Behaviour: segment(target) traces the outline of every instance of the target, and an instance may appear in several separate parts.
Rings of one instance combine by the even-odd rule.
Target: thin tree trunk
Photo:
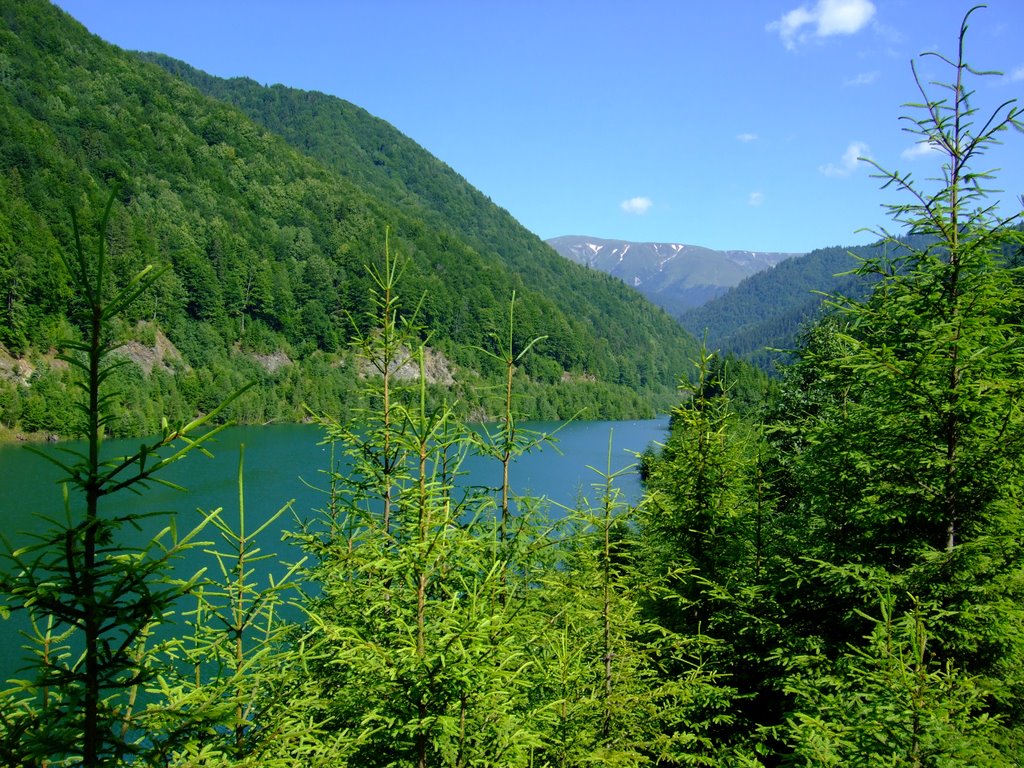
[[[99,732],[100,684],[100,620],[95,598],[97,587],[96,561],[98,514],[98,501],[101,495],[100,480],[100,408],[99,393],[101,354],[102,312],[98,295],[94,300],[91,320],[89,358],[89,396],[87,433],[89,437],[88,479],[85,485],[86,499],[86,518],[83,539],[83,557],[82,572],[76,585],[77,597],[82,602],[85,664],[85,686],[83,708],[83,767],[98,768],[102,740]],[[75,574],[75,567],[69,547],[69,573]]]

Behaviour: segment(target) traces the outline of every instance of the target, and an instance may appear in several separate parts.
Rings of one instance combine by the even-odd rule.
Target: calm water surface
[[[159,513],[152,520],[152,528],[132,535],[147,537],[166,524],[168,514],[176,515],[180,532],[200,520],[198,510],[224,509],[228,520],[237,520],[238,497],[237,478],[240,449],[244,444],[244,476],[247,526],[250,530],[290,501],[296,516],[306,519],[324,505],[324,496],[314,488],[324,486],[323,473],[329,466],[330,448],[319,444],[323,432],[312,424],[230,428],[221,433],[211,448],[213,459],[195,454],[168,468],[161,476],[188,489],[185,493],[155,485],[142,496],[124,492],[109,500],[104,515],[127,511]],[[554,445],[546,445],[518,459],[511,469],[511,483],[516,494],[547,497],[554,504],[573,506],[583,497],[597,502],[601,495],[592,486],[602,480],[594,470],[617,472],[635,463],[635,454],[666,435],[668,418],[653,420],[573,423],[559,429]],[[0,532],[14,548],[29,541],[28,532],[40,530],[39,514],[60,517],[63,508],[58,468],[18,445],[1,445],[0,450]],[[16,619],[0,621],[0,681],[10,676],[18,666],[21,623]],[[280,557],[267,563],[284,570],[278,560],[294,560],[298,554],[280,541],[282,529],[292,526],[295,517],[285,514],[260,542],[265,552],[276,552]],[[487,486],[500,484],[500,464],[473,456],[464,467],[468,473],[466,482]],[[636,472],[624,475],[616,482],[629,502],[638,502],[642,491]],[[104,446],[104,455],[121,455],[136,449],[139,441],[111,441]],[[552,422],[523,423],[522,427],[549,433],[561,426]],[[81,443],[42,446],[46,452],[58,456],[63,448],[82,448]],[[178,567],[193,571],[202,565],[187,561]]]

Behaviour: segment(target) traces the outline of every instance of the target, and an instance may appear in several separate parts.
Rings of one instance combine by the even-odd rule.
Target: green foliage
[[[663,570],[679,565],[682,553],[686,553],[685,562],[713,579],[720,563],[734,563],[741,559],[736,552],[720,552],[718,547],[735,545],[739,537],[722,535],[722,526],[728,526],[738,518],[737,511],[746,492],[740,467],[744,454],[734,432],[735,420],[727,398],[720,393],[724,388],[712,370],[713,355],[705,352],[697,363],[698,374],[696,388],[691,397],[673,411],[671,436],[661,452],[660,460],[648,475],[649,507],[645,528],[651,541],[660,543],[665,549],[657,558]]]
[[[524,764],[539,738],[523,711],[527,693],[525,672],[532,662],[516,641],[514,611],[497,600],[503,589],[491,523],[478,517],[464,524],[461,516],[479,514],[480,499],[458,500],[440,464],[457,468],[457,459],[440,452],[423,463],[427,476],[396,477],[395,490],[410,497],[389,521],[391,536],[384,531],[382,522],[348,523],[348,535],[313,547],[321,562],[317,574],[323,585],[323,596],[310,607],[310,627],[319,644],[313,651],[325,660],[313,669],[322,696],[329,701],[328,729],[368,730],[352,757],[360,765],[462,764],[487,758],[507,764]],[[445,440],[433,452],[457,448]]]
[[[370,286],[363,266],[378,252],[386,222],[396,245],[412,257],[399,286],[407,295],[424,295],[420,319],[432,329],[432,347],[444,353],[452,369],[494,385],[501,378],[474,349],[489,349],[490,332],[502,327],[502,308],[514,291],[522,299],[518,326],[525,337],[547,335],[526,371],[535,412],[570,417],[578,410],[560,387],[563,376],[596,385],[574,393],[595,396],[586,416],[647,415],[651,398],[666,401],[690,340],[667,316],[613,281],[566,262],[441,163],[388,126],[339,100],[318,95],[201,78],[182,64],[179,74],[227,99],[237,89],[239,104],[251,114],[204,95],[180,78],[98,40],[44,0],[5,5],[0,34],[14,87],[0,92],[0,344],[14,356],[45,356],[57,336],[52,330],[75,311],[76,298],[58,260],[73,242],[62,212],[99,210],[111,187],[120,183],[120,205],[111,216],[108,245],[114,285],[151,262],[163,273],[125,313],[126,327],[158,327],[181,356],[181,369],[197,377],[190,385],[151,382],[151,372],[123,390],[131,415],[108,424],[113,434],[132,435],[159,431],[159,411],[146,408],[163,390],[191,413],[217,402],[241,380],[257,379],[256,389],[224,416],[252,422],[302,418],[304,404],[343,419],[346,406],[332,396],[357,390],[344,351],[357,332],[347,318],[366,316]],[[36,407],[21,426],[74,434],[73,426]],[[478,416],[487,397],[465,390],[458,399]],[[336,363],[317,376],[308,362],[321,355]],[[381,153],[391,156],[385,169],[374,163]]]
[[[478,345],[501,326],[497,310],[514,290],[523,299],[517,325],[524,339],[546,335],[532,360],[557,364],[560,371],[587,372],[607,382],[656,391],[670,388],[694,347],[692,340],[683,338],[667,314],[647,303],[618,281],[563,259],[457,174],[385,122],[340,98],[280,86],[264,87],[247,78],[219,79],[162,55],[143,55],[212,97],[235,106],[260,125],[389,204],[441,233],[441,254],[431,255],[432,269],[419,271],[414,296],[429,286],[430,300],[436,310],[425,307],[424,322],[438,334],[468,345]],[[469,264],[492,264],[492,258],[512,272],[508,279],[466,268]],[[475,329],[474,317],[493,317],[494,324]],[[457,262],[450,261],[464,243],[471,250]],[[414,244],[426,253],[428,247],[421,233]],[[491,297],[480,304],[474,299],[485,292]],[[486,312],[473,316],[474,304]],[[589,329],[602,329],[597,339]],[[440,269],[443,283],[434,279]]]
[[[837,298],[826,322],[811,330],[799,361],[782,385],[781,425],[773,432],[784,483],[779,489],[783,505],[804,515],[804,562],[795,564],[805,607],[821,627],[816,633],[821,651],[837,666],[819,681],[833,693],[819,702],[842,725],[829,749],[866,749],[852,730],[848,746],[840,745],[855,713],[835,710],[841,699],[886,707],[898,705],[878,702],[879,675],[914,674],[923,681],[929,719],[909,754],[903,741],[891,748],[909,764],[990,763],[981,757],[921,758],[925,739],[946,756],[989,737],[999,740],[1002,759],[1015,763],[1022,720],[1017,703],[1021,684],[1020,577],[1022,565],[1019,479],[1024,468],[1021,374],[1024,357],[1019,319],[1024,300],[1018,275],[1002,261],[1004,253],[1019,248],[1018,214],[1002,218],[985,201],[987,173],[973,170],[984,150],[1007,130],[1021,127],[1021,109],[1008,101],[987,115],[978,114],[967,78],[976,73],[964,60],[965,17],[955,58],[938,57],[953,73],[938,97],[918,81],[921,97],[907,130],[940,150],[945,160],[936,190],[926,190],[908,175],[878,170],[886,186],[903,192],[911,202],[890,206],[895,219],[918,238],[902,243],[887,235],[892,251],[864,261],[856,271],[873,282],[873,291],[863,300]],[[804,711],[796,721],[805,747],[817,713]],[[891,595],[882,624],[869,618],[879,593]],[[872,636],[871,647],[848,649],[849,637]],[[889,656],[880,655],[879,628],[883,628]],[[914,631],[890,629],[906,620]],[[961,745],[950,746],[947,727]],[[905,725],[909,709],[896,714]]]
[[[707,661],[715,642],[700,632],[681,632],[663,622],[654,621],[644,607],[660,600],[673,600],[671,576],[650,573],[638,560],[638,542],[635,536],[638,513],[623,502],[615,482],[636,467],[611,470],[611,435],[609,435],[609,462],[593,485],[597,503],[584,499],[568,515],[561,566],[551,575],[546,599],[559,608],[543,641],[543,664],[536,685],[554,697],[556,718],[545,756],[551,766],[585,765],[593,761],[613,765],[709,765],[726,752],[716,740],[721,725],[732,720],[729,711],[732,689],[708,667]]]
[[[485,761],[524,766],[541,739],[529,713],[527,680],[532,661],[522,646],[523,574],[510,574],[509,547],[525,543],[533,529],[524,519],[513,537],[500,530],[493,496],[485,489],[457,489],[454,482],[476,435],[456,422],[450,406],[429,407],[423,375],[414,391],[402,385],[398,373],[412,360],[423,373],[424,357],[416,315],[401,312],[395,290],[404,265],[386,249],[383,269],[371,269],[376,314],[374,326],[358,340],[368,372],[365,382],[370,407],[351,428],[325,420],[330,443],[343,449],[344,474],[333,471],[323,520],[306,526],[299,538],[316,561],[311,575],[322,587],[307,609],[315,663],[312,673],[328,706],[326,728],[359,733],[351,760],[361,765],[468,765]]]
[[[1023,119],[1012,101],[982,119],[966,86],[965,17],[946,98],[923,94],[910,130],[946,153],[938,191],[926,192],[906,174],[881,172],[886,184],[912,196],[892,211],[912,236],[890,239],[856,269],[872,291],[864,297],[835,297],[826,316],[802,331],[801,347],[763,411],[753,406],[766,381],[735,361],[702,350],[664,446],[640,457],[648,494],[634,510],[615,491],[623,470],[598,471],[597,501],[555,514],[544,501],[513,494],[515,459],[554,437],[523,431],[523,411],[557,413],[587,396],[614,410],[614,387],[658,380],[652,346],[639,359],[600,355],[556,312],[539,293],[504,272],[452,315],[436,303],[435,280],[452,266],[433,246],[483,266],[489,233],[475,232],[475,246],[400,212],[394,238],[371,231],[386,205],[340,194],[336,176],[151,68],[125,74],[139,100],[180,95],[182,131],[111,134],[60,83],[81,53],[125,63],[84,35],[59,40],[45,22],[54,9],[28,4],[4,16],[5,32],[57,85],[39,93],[22,83],[1,104],[8,113],[32,103],[69,131],[86,160],[0,143],[0,155],[25,165],[0,180],[19,215],[0,220],[0,283],[9,296],[2,343],[30,350],[64,331],[68,340],[58,358],[36,353],[32,386],[0,383],[0,422],[54,428],[60,419],[85,435],[85,449],[58,463],[67,480],[65,509],[47,533],[8,556],[3,611],[22,611],[28,628],[30,672],[0,695],[0,759],[10,765],[315,766],[851,765],[856,766],[1019,765],[1024,759],[1021,479],[1024,475],[1022,276],[1010,264],[1023,245],[1016,216],[999,218],[983,199],[987,174],[972,170],[984,148]],[[145,508],[116,518],[106,512],[109,495],[160,481],[159,472],[209,439],[192,433],[216,417],[274,418],[284,404],[317,404],[331,450],[323,508],[289,535],[309,556],[262,583],[263,540],[290,507],[251,523],[240,464],[237,525],[216,509],[181,537],[174,523],[144,545],[127,544],[126,527],[148,528]],[[184,197],[149,179],[128,190],[124,209],[100,204],[87,174],[120,175],[118,144],[160,142]],[[22,227],[44,244],[73,243],[65,269],[44,277],[72,312],[35,310],[15,255],[29,240]],[[102,222],[97,234],[47,225],[40,179],[84,169],[82,206]],[[161,410],[183,415],[128,457],[105,456],[104,436],[137,429]],[[204,530],[218,533],[210,575],[173,576],[169,562]],[[461,208],[439,180],[394,185],[410,194],[409,211]],[[187,359],[167,353],[148,375],[117,351],[122,344],[160,349],[165,328]],[[210,201],[233,190],[232,172],[276,178],[246,187],[257,202],[216,210]],[[463,462],[472,452],[492,459],[502,479],[493,487],[465,482]],[[456,361],[466,376],[449,387],[428,383],[427,364],[436,350]],[[268,228],[267,259],[242,257],[254,220]],[[498,415],[483,431],[466,428],[459,407]],[[181,200],[195,204],[208,231],[176,225],[194,214]],[[231,397],[232,387],[249,375],[267,386]],[[176,637],[166,619],[175,610],[186,616],[187,634]],[[9,119],[0,129],[30,139],[26,121]],[[139,415],[130,402],[153,393],[153,412]],[[414,285],[424,298],[411,309],[398,302]],[[262,89],[207,83],[250,98]],[[369,155],[382,166],[391,160],[382,143]],[[469,312],[484,307],[478,328],[465,329]],[[285,352],[293,362],[278,369],[264,363]],[[348,343],[352,355],[316,347]]]
[[[769,659],[773,649],[788,641],[781,623],[784,610],[780,585],[789,570],[787,563],[793,541],[792,522],[777,510],[756,425],[740,419],[731,404],[727,368],[705,351],[697,362],[696,385],[688,400],[673,411],[669,438],[657,454],[644,455],[647,495],[640,514],[642,566],[648,579],[665,581],[666,591],[646,605],[648,612],[659,624],[685,637],[706,637],[707,646],[704,655],[709,673],[721,680],[719,695],[708,710],[715,715],[710,754],[718,761],[736,763],[765,747],[767,738],[757,726],[780,716],[785,699],[778,684],[776,664]]]
[[[827,310],[826,296],[841,296],[862,299],[871,291],[873,276],[853,272],[863,260],[888,256],[893,258],[906,247],[924,247],[931,239],[917,235],[909,235],[851,248],[834,247],[817,249],[803,256],[785,260],[774,267],[746,278],[726,294],[683,314],[680,319],[683,326],[696,335],[704,334],[711,345],[750,361],[769,374],[777,375],[780,367],[791,362],[792,351],[797,348],[801,329],[818,321]]]
[[[300,595],[297,577],[301,561],[274,574],[269,562],[275,556],[261,551],[260,542],[291,506],[290,502],[251,527],[245,503],[242,456],[238,473],[238,519],[230,524],[219,509],[208,515],[220,543],[204,550],[214,562],[213,573],[198,580],[189,597],[194,600],[194,608],[185,612],[190,633],[178,637],[174,648],[175,670],[150,689],[152,713],[164,715],[155,721],[150,738],[160,744],[159,763],[169,765],[257,765],[261,766],[322,765],[327,759],[339,759],[351,750],[349,733],[322,730],[323,711],[310,679],[309,638],[300,634],[286,616],[300,610],[288,597]],[[263,587],[256,573],[267,578]]]
[[[653,587],[616,563],[625,555],[630,519],[613,486],[618,473],[606,473],[600,512],[582,509],[559,526],[550,519],[542,501],[514,496],[509,472],[516,458],[552,439],[523,430],[515,401],[516,372],[541,341],[518,336],[514,301],[492,354],[505,369],[505,383],[497,394],[504,416],[495,428],[473,431],[458,422],[449,404],[431,405],[422,375],[412,387],[399,373],[411,359],[424,369],[423,334],[415,313],[401,310],[396,289],[406,264],[385,249],[384,267],[370,269],[376,312],[357,344],[367,372],[363,385],[369,407],[347,426],[323,419],[336,464],[328,476],[325,510],[296,534],[314,561],[310,575],[317,587],[307,609],[309,670],[324,706],[324,729],[350,735],[351,761],[360,765],[528,765],[579,766],[593,761],[632,766],[699,756],[709,750],[708,728],[689,713],[702,713],[718,688],[699,664],[701,641],[672,635],[641,619],[639,598]],[[463,461],[472,452],[493,459],[501,480],[495,488],[458,483]]]
[[[784,350],[793,349],[799,327],[818,318],[822,301],[821,291],[829,294],[862,295],[868,287],[860,278],[851,279],[847,273],[856,266],[856,254],[867,256],[877,248],[848,249],[835,247],[815,250],[803,256],[785,260],[771,269],[746,278],[725,295],[686,312],[680,318],[682,324],[694,334],[703,335],[712,348],[720,348],[753,361],[770,373],[785,359],[783,355],[765,348]]]
[[[911,131],[942,149],[947,159],[941,188],[935,192],[923,192],[909,176],[883,172],[886,183],[910,194],[912,203],[892,206],[895,219],[933,241],[923,249],[908,248],[897,258],[868,259],[858,270],[878,280],[872,294],[864,302],[840,302],[837,307],[843,345],[836,357],[815,359],[825,390],[835,393],[807,432],[809,445],[802,455],[805,485],[822,520],[829,560],[874,566],[901,580],[920,598],[948,607],[976,602],[979,582],[998,593],[1008,587],[998,573],[1019,567],[1014,518],[1021,491],[1015,479],[1024,459],[1020,446],[1024,422],[1020,385],[1024,353],[1018,319],[1024,298],[1013,272],[998,262],[1003,241],[1021,238],[1011,219],[996,219],[983,202],[985,175],[971,170],[981,152],[1006,129],[1020,124],[1020,108],[1001,105],[976,134],[971,127],[978,117],[964,78],[970,71],[962,59],[946,62],[955,70],[950,99],[930,98],[922,87],[924,117],[913,119]],[[984,646],[989,632],[972,620],[959,631],[960,619],[947,622],[953,633],[943,639],[961,648]]]
[[[62,471],[65,484],[65,514],[49,519],[51,528],[27,545],[11,552],[2,585],[6,611],[24,611],[33,630],[32,674],[4,693],[4,714],[0,724],[0,748],[8,765],[45,764],[51,760],[79,759],[84,766],[116,765],[125,756],[142,753],[152,746],[147,738],[145,714],[134,709],[138,690],[163,674],[164,656],[146,647],[153,628],[194,584],[197,577],[183,581],[170,578],[169,562],[192,544],[205,522],[180,537],[173,522],[144,545],[126,545],[121,532],[127,527],[138,528],[146,517],[143,512],[116,516],[105,514],[105,500],[114,493],[145,488],[150,482],[161,482],[159,471],[201,447],[217,430],[194,436],[210,417],[165,427],[159,437],[127,456],[103,456],[104,429],[113,420],[111,382],[119,363],[112,355],[116,345],[109,340],[109,327],[158,277],[147,267],[116,290],[111,291],[104,239],[114,197],[110,197],[101,217],[95,257],[87,254],[76,222],[73,226],[75,253],[64,263],[83,301],[82,324],[86,330],[82,341],[68,341],[60,359],[70,365],[83,398],[76,404],[85,429],[86,449],[70,452],[71,460],[50,458]]]
[[[710,356],[702,357],[692,398],[673,412],[672,433],[660,455],[645,458],[650,506],[641,521],[648,567],[660,573],[678,567],[672,586],[680,601],[650,606],[660,621],[686,634],[701,632],[719,643],[707,667],[735,687],[730,713],[735,719],[720,732],[721,742],[786,765],[1007,765],[1020,763],[1021,571],[1022,398],[1021,281],[1005,257],[1020,251],[1018,216],[999,217],[984,199],[987,174],[973,170],[986,147],[1022,122],[1020,108],[1008,101],[984,116],[976,111],[963,54],[966,18],[959,39],[958,57],[940,59],[952,68],[952,83],[937,97],[923,87],[909,130],[944,153],[945,163],[935,191],[926,191],[907,175],[879,170],[886,185],[908,194],[912,202],[891,207],[908,237],[888,235],[861,260],[853,276],[871,291],[833,297],[822,319],[804,326],[801,347],[772,397],[763,431],[736,418]]]
[[[813,766],[880,766],[907,767],[949,765],[1008,766],[1019,764],[1003,750],[999,722],[987,712],[988,689],[984,682],[947,661],[938,661],[932,652],[928,623],[941,623],[949,617],[914,604],[905,615],[895,615],[895,601],[889,594],[880,601],[881,614],[863,644],[852,647],[834,662],[823,659],[802,660],[806,671],[791,684],[797,696],[796,712],[786,731],[794,753],[787,764]]]

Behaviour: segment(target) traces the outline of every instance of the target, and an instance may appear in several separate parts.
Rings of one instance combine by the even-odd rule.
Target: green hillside
[[[681,315],[680,322],[698,337],[706,334],[708,345],[748,359],[770,372],[785,355],[777,351],[795,349],[800,331],[821,316],[823,303],[827,295],[864,296],[871,284],[865,278],[849,274],[862,259],[881,257],[884,246],[877,244],[850,248],[836,247],[822,248],[777,264],[774,268],[749,276],[720,297]]]
[[[537,332],[553,336],[566,334],[544,324],[549,320],[559,326],[564,318],[571,328],[569,336],[598,335],[600,347],[631,355],[630,349],[615,349],[618,344],[647,346],[647,339],[657,338],[667,345],[668,367],[640,362],[636,373],[618,363],[602,372],[604,349],[586,365],[601,378],[643,388],[650,381],[673,384],[680,373],[673,350],[688,349],[681,364],[687,369],[695,348],[691,339],[681,339],[676,323],[658,309],[650,316],[645,302],[638,300],[635,292],[566,260],[441,161],[386,122],[341,98],[279,85],[263,86],[248,78],[219,79],[165,55],[146,53],[139,57],[156,63],[209,96],[236,106],[257,123],[374,196],[458,238],[484,256],[502,260],[526,289],[551,298],[558,306],[547,305]]]
[[[588,417],[641,415],[671,401],[678,376],[687,370],[695,342],[664,313],[610,278],[567,263],[447,167],[387,125],[339,99],[240,81],[224,83],[222,97],[237,87],[239,103],[264,101],[262,125],[234,106],[210,97],[166,70],[103,42],[54,6],[36,0],[0,3],[0,295],[0,425],[28,430],[75,431],[62,397],[67,375],[49,354],[62,337],[75,334],[75,298],[58,256],[72,245],[72,210],[90,239],[110,190],[119,190],[108,234],[109,259],[122,280],[150,262],[169,269],[118,331],[136,352],[122,372],[129,395],[114,431],[133,432],[153,427],[160,413],[185,414],[250,379],[260,383],[229,415],[247,421],[299,417],[302,403],[334,413],[347,407],[358,375],[345,350],[368,305],[370,285],[365,266],[382,261],[389,228],[391,251],[409,262],[398,286],[409,307],[422,300],[419,321],[432,330],[430,344],[458,374],[460,402],[481,416],[491,411],[487,385],[498,372],[483,350],[493,348],[492,334],[505,325],[510,297],[516,293],[518,345],[545,334],[523,363],[523,411],[548,418],[570,415],[586,405]],[[172,68],[198,83],[200,75],[179,64]]]
[[[863,246],[822,248],[779,263],[774,268],[749,276],[721,296],[680,316],[680,323],[696,337],[706,337],[709,348],[750,361],[768,373],[777,372],[778,364],[789,359],[788,351],[800,347],[800,334],[823,316],[829,297],[863,298],[869,293],[874,280],[851,272],[865,260],[886,257],[898,261],[908,248],[924,249],[934,239],[918,235],[908,235],[887,243],[881,242]],[[1002,264],[1017,268],[1024,259],[1016,245],[1002,244],[1000,255]]]

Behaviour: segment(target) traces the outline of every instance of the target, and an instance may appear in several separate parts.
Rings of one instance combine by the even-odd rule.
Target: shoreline
[[[0,426],[0,445],[23,444],[57,443],[70,439],[53,432],[26,432],[21,430]]]

